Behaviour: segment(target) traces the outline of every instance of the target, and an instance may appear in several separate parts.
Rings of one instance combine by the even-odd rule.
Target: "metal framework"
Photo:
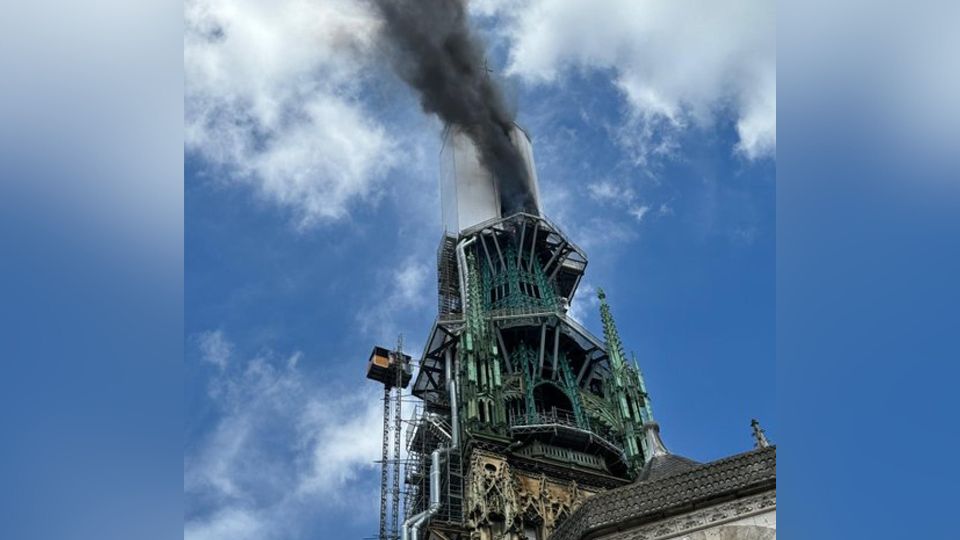
[[[392,389],[385,385],[384,388],[383,405],[384,403],[383,416],[382,450],[381,463],[381,476],[380,485],[381,492],[378,540],[386,540],[392,537],[393,531],[389,530],[388,518],[389,518],[388,500],[386,495],[386,491],[389,484],[390,462],[390,457],[389,453],[392,430],[391,416],[393,408]]]
[[[399,397],[393,410],[385,400],[383,491],[381,506],[381,538],[416,540],[496,538],[544,540],[587,496],[629,482],[639,470],[646,452],[642,425],[653,417],[640,368],[625,361],[623,346],[604,292],[599,291],[603,338],[595,337],[566,312],[588,263],[585,254],[550,221],[540,216],[521,213],[487,221],[460,232],[459,236],[443,235],[438,250],[438,316],[421,357],[411,394],[420,401],[406,427],[404,523],[399,525]],[[388,475],[385,464],[396,464]]]
[[[380,488],[381,492],[378,540],[396,540],[400,538],[400,523],[401,509],[400,505],[402,469],[404,464],[400,454],[401,446],[403,390],[408,385],[411,374],[410,357],[404,354],[402,336],[399,336],[396,347],[392,352],[378,347],[374,349],[368,368],[367,377],[384,384]]]
[[[366,376],[385,385],[381,481],[380,540],[544,540],[589,497],[635,480],[647,458],[657,455],[658,448],[645,437],[644,426],[654,426],[650,401],[637,361],[629,363],[605,293],[599,290],[602,337],[594,336],[568,312],[587,266],[587,255],[555,224],[540,214],[539,192],[530,139],[517,125],[507,133],[530,174],[530,205],[509,200],[506,184],[483,164],[467,132],[459,128],[446,128],[441,156],[441,204],[445,232],[437,248],[437,318],[425,342],[410,395],[419,400],[405,428],[406,459],[401,462],[401,396],[412,376],[400,342],[393,352],[375,347]]]
[[[394,387],[395,397],[393,401],[393,427],[392,431],[393,445],[393,450],[390,458],[392,466],[392,480],[391,493],[392,497],[391,512],[392,521],[390,533],[392,538],[398,538],[399,534],[400,498],[400,488],[401,466],[400,458],[402,410],[402,400],[403,387],[402,383],[403,369],[396,369],[396,382]],[[394,355],[395,365],[402,366],[403,352],[403,338],[400,334]]]

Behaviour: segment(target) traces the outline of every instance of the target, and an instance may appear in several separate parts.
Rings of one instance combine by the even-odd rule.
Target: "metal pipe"
[[[428,508],[424,511],[413,516],[404,522],[401,534],[401,540],[418,540],[418,535],[420,527],[428,520],[439,511],[440,505],[440,459],[441,449],[436,449],[431,454],[430,483],[430,500]]]
[[[430,511],[429,509],[412,516],[403,522],[403,526],[401,532],[401,540],[409,540],[410,536],[409,532],[416,522],[418,525],[428,513]],[[414,532],[413,538],[416,539],[416,532]]]
[[[440,467],[441,453],[449,453],[452,449],[448,447],[443,449],[438,448],[431,453],[430,486],[430,501],[428,509],[421,513],[414,516],[404,524],[402,535],[402,540],[418,540],[419,530],[421,526],[438,512],[441,506],[440,495],[440,480],[441,472]]]
[[[456,383],[453,369],[452,348],[448,347],[445,351],[445,366],[447,377],[447,384],[451,410],[451,446],[456,449],[459,445],[459,416]]]
[[[418,540],[419,531],[423,524],[435,515],[441,507],[440,495],[441,459],[441,454],[450,453],[459,446],[459,418],[456,388],[456,379],[452,348],[449,347],[444,351],[448,390],[450,394],[451,412],[451,443],[449,447],[435,449],[431,454],[430,481],[430,503],[426,510],[413,516],[404,522],[401,534],[401,540]]]
[[[458,276],[460,284],[461,308],[462,312],[466,315],[467,299],[467,291],[465,273],[466,261],[465,252],[465,248],[476,240],[476,236],[462,241],[457,245],[458,272]]]
[[[430,498],[430,507],[439,506],[440,502],[440,459],[441,449],[435,449],[431,455],[430,486],[431,491]]]

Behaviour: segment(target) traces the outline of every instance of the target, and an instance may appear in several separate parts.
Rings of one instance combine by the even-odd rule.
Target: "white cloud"
[[[587,183],[586,190],[589,197],[617,212],[607,211],[595,214],[583,211],[582,201],[570,190],[564,184],[554,183],[549,190],[542,192],[544,196],[543,204],[545,211],[552,221],[559,226],[567,237],[589,253],[592,250],[630,242],[637,238],[638,230],[636,224],[622,213],[629,213],[631,204],[636,204],[636,197],[630,188],[607,181]]]
[[[740,141],[736,145],[737,150],[750,159],[775,155],[776,149],[776,80],[775,67],[760,75],[761,79],[751,91],[744,91],[743,99],[747,102],[741,110],[736,126]]]
[[[398,307],[415,307],[423,304],[426,297],[425,290],[430,269],[427,265],[416,259],[411,258],[407,260],[394,277],[393,281],[394,291],[389,300]]]
[[[644,216],[649,212],[650,208],[648,205],[641,205],[639,206],[634,206],[629,210],[630,214],[636,218],[638,222],[643,220]]]
[[[637,238],[637,229],[632,223],[618,219],[610,219],[598,216],[588,218],[570,225],[571,236],[578,239],[579,246],[586,250],[597,249],[613,245],[627,243],[633,241]]]
[[[298,493],[320,495],[326,498],[339,499],[343,496],[342,487],[356,478],[361,469],[374,467],[373,461],[378,458],[381,450],[382,406],[380,397],[370,392],[361,392],[359,396],[354,394],[352,398],[340,398],[334,401],[327,399],[314,399],[309,402],[300,420],[299,429],[303,436],[302,443],[310,448],[309,473],[299,482]]]
[[[588,184],[587,187],[588,192],[594,200],[605,202],[616,202],[624,200],[632,200],[634,196],[633,190],[625,186],[621,186],[609,181],[601,181]]]
[[[633,189],[625,185],[621,185],[611,181],[605,180],[587,184],[587,191],[591,199],[609,206],[626,210],[637,222],[641,222],[651,209],[650,205],[639,201],[637,196]],[[660,212],[654,216],[662,216],[668,213],[663,211],[666,203],[662,203]]]
[[[572,318],[581,324],[585,324],[597,310],[599,305],[596,288],[592,285],[582,281],[570,305],[570,308],[567,314]]]
[[[311,380],[297,368],[300,352],[281,358],[269,353],[247,360],[242,370],[223,371],[211,381],[210,396],[221,416],[199,445],[185,452],[184,481],[187,516],[184,526],[184,540],[254,539],[287,538],[298,535],[297,529],[323,511],[370,503],[370,512],[374,512],[375,484],[361,482],[363,471],[375,469],[380,450],[381,402],[373,387],[343,388],[330,383]]]
[[[371,336],[382,343],[392,344],[401,330],[401,324],[410,320],[413,312],[420,312],[426,309],[435,298],[435,292],[427,288],[433,284],[434,268],[426,262],[430,260],[429,255],[410,255],[394,269],[388,269],[381,276],[381,284],[357,315],[363,333]],[[415,346],[408,343],[404,350],[416,350]]]
[[[197,338],[202,360],[217,366],[221,370],[225,369],[230,359],[233,349],[233,345],[224,336],[222,331],[218,330],[216,331],[209,331],[201,333]]]
[[[735,149],[750,159],[773,154],[776,142],[776,73],[775,4],[766,0],[730,0],[719,2],[632,0],[571,0],[567,2],[486,0],[471,5],[479,14],[499,14],[507,22],[502,34],[509,44],[509,72],[531,82],[554,83],[567,68],[613,69],[616,86],[620,89],[634,114],[625,124],[633,135],[628,141],[641,163],[650,155],[668,153],[675,143],[672,133],[690,126],[710,127],[721,110],[729,110],[735,115],[739,141]]]
[[[350,0],[327,0],[318,3],[305,0],[187,0],[185,15],[184,65],[185,71],[185,144],[188,151],[194,152],[209,163],[223,168],[230,178],[253,186],[264,198],[293,212],[297,226],[304,227],[344,217],[351,202],[376,196],[378,183],[394,161],[394,145],[384,127],[370,117],[359,101],[366,62],[376,38],[377,22],[364,3]]]
[[[263,519],[254,511],[235,508],[229,508],[217,513],[206,520],[185,523],[183,536],[184,540],[242,540],[263,538],[265,525]]]

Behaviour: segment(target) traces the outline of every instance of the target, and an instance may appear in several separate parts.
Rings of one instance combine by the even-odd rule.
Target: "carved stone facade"
[[[574,480],[561,480],[543,473],[537,474],[515,468],[501,455],[475,450],[468,469],[465,519],[471,540],[506,540],[547,539],[557,526],[588,498],[598,493],[601,489],[581,486]]]

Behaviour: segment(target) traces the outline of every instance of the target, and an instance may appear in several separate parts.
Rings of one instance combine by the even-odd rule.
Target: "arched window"
[[[573,407],[571,401],[561,389],[552,383],[544,383],[537,386],[534,390],[534,395],[535,405],[538,412],[546,414],[556,414],[561,417],[573,416]]]
[[[478,400],[478,418],[481,423],[493,423],[493,403],[487,398],[482,398]]]

